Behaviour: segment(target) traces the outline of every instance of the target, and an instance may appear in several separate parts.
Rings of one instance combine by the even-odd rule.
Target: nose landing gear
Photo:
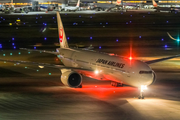
[[[111,84],[112,86],[117,87],[123,87],[123,83],[120,83],[112,81]]]
[[[145,85],[141,85],[140,93],[140,97],[139,95],[138,99],[144,99],[144,95],[143,94],[144,90],[148,89],[147,88],[147,86]]]

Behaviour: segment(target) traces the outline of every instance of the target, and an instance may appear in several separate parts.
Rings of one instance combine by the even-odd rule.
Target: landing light
[[[95,74],[98,74],[100,72],[97,70],[96,69]]]
[[[147,90],[147,85],[141,85],[141,92],[144,92],[142,91]]]

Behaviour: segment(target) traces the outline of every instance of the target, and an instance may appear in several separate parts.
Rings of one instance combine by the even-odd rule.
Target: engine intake
[[[68,86],[71,87],[77,87],[81,85],[82,81],[82,77],[79,73],[72,71],[68,71],[63,73],[62,72],[61,79],[61,80],[63,84]]]

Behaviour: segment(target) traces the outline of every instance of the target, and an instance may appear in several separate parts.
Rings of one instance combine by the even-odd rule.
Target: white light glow
[[[97,70],[95,70],[95,74],[98,74],[100,72]]]
[[[37,66],[40,68],[44,68],[44,66]]]
[[[147,85],[141,85],[141,92],[144,92],[142,91],[147,90]]]

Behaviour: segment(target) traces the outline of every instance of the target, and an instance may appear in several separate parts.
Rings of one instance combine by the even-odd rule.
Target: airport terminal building
[[[59,5],[63,3],[67,4],[70,3],[75,3],[78,1],[76,0],[0,0],[0,4],[12,4],[13,2],[13,5],[32,5],[34,1],[35,2],[38,2],[38,4],[59,4]],[[175,6],[180,7],[180,0],[175,1],[167,0],[154,0],[159,4],[157,5],[161,5],[163,7],[171,7],[172,5]],[[104,3],[115,4],[116,2],[116,0],[80,0],[82,4],[83,3]],[[147,5],[152,5],[152,0],[135,0],[137,1],[131,0],[123,0],[123,3],[133,3]]]

